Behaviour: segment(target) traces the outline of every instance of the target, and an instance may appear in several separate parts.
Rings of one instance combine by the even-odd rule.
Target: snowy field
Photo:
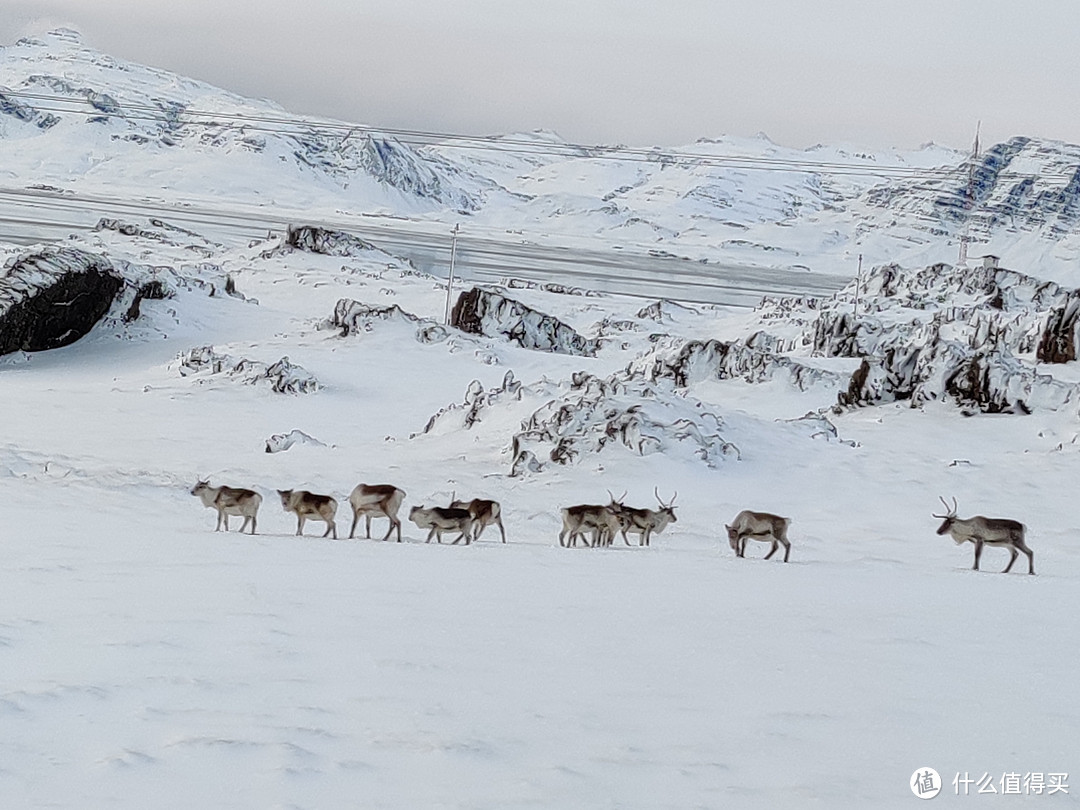
[[[283,247],[280,233],[244,247],[135,216],[64,243],[135,273],[157,273],[171,292],[127,324],[115,312],[69,347],[0,356],[0,808],[438,809],[915,807],[910,782],[915,769],[936,768],[945,806],[1075,806],[1080,796],[1080,699],[1076,696],[1080,570],[1075,484],[1080,478],[1080,376],[1075,363],[1036,363],[1038,332],[1079,281],[1078,147],[1024,139],[997,146],[979,174],[987,194],[970,218],[972,253],[995,251],[1023,274],[969,287],[940,267],[892,294],[875,265],[896,261],[913,273],[955,255],[962,156],[932,145],[913,153],[833,147],[789,151],[763,137],[703,139],[672,159],[620,161],[536,132],[469,148],[416,148],[335,122],[259,127],[288,115],[281,108],[93,51],[70,31],[0,49],[0,194],[19,219],[28,191],[233,210],[308,213],[314,222],[357,222],[377,212],[440,235],[462,220],[473,238],[630,254],[851,276],[866,254],[860,321],[849,291],[824,304],[787,301],[743,310],[505,284],[498,292],[574,329],[593,357],[528,349],[497,333],[469,334],[443,326],[446,284],[379,246],[332,255]],[[623,494],[638,508],[674,499],[677,519],[647,547],[560,548],[560,508]],[[957,499],[960,512],[1024,521],[1037,575],[990,548],[975,573],[971,547],[937,535],[942,498]],[[454,495],[500,501],[509,543],[491,529],[472,546],[429,543],[406,518],[412,505],[446,505]],[[403,543],[349,538],[348,493],[361,482],[405,489]],[[263,494],[256,536],[213,532],[215,517],[189,490],[205,479]],[[737,560],[723,528],[743,508],[791,517],[789,564],[756,542]],[[338,541],[312,521],[301,539],[274,491],[293,487],[336,497]],[[946,384],[960,364],[988,384],[994,397],[960,402]],[[345,328],[328,323],[341,301],[376,308]],[[955,795],[954,775],[995,786],[999,795]],[[0,276],[35,249],[0,244]],[[854,384],[861,356],[900,358]],[[265,373],[275,367],[305,393],[278,393]],[[296,430],[312,440],[267,453],[267,442]],[[852,174],[813,173],[812,161],[851,163]],[[1025,775],[1077,784],[1036,794]],[[914,395],[893,402],[894,388],[921,374]],[[1015,183],[1002,169],[1011,159],[1032,178]],[[1018,774],[1021,795],[1002,796],[1008,774]],[[929,182],[911,173],[948,165]],[[832,408],[854,390],[858,407]]]
[[[723,436],[741,451],[712,465],[670,453],[639,455],[620,445],[528,476],[508,477],[516,405],[497,408],[473,429],[421,431],[431,415],[462,398],[471,379],[496,388],[508,369],[527,385],[584,370],[603,375],[622,369],[649,344],[645,331],[606,341],[595,359],[529,351],[499,339],[453,334],[440,342],[420,343],[412,325],[381,321],[359,336],[318,328],[340,298],[396,304],[416,316],[441,319],[445,287],[384,257],[342,258],[287,251],[262,259],[263,244],[215,257],[250,302],[194,290],[144,305],[140,321],[104,324],[73,347],[1,360],[6,430],[0,453],[4,534],[0,786],[9,807],[415,808],[608,807],[892,807],[916,802],[906,783],[917,766],[943,773],[1070,772],[1080,751],[1080,702],[1074,696],[1077,587],[1080,575],[1071,486],[1080,469],[1075,412],[964,417],[954,405],[884,406],[830,414],[839,436],[823,441],[785,421],[836,402],[826,383],[802,391],[784,380],[702,382],[692,393],[723,416]],[[320,539],[321,523],[298,538],[273,489],[304,488],[336,496],[341,537],[349,532],[348,492],[358,482],[392,482],[408,492],[405,506],[448,502],[453,492],[502,502],[509,543],[491,532],[473,546],[423,545],[424,533],[405,520],[405,543]],[[653,488],[675,499],[678,518],[649,548],[560,549],[558,508],[626,492],[630,503],[653,505]],[[978,511],[1025,520],[1039,575],[1000,574],[1006,553],[988,549],[982,573],[971,572],[972,550],[935,535],[941,495],[958,497],[962,516]],[[271,364],[284,354],[319,379],[321,391],[289,396],[208,371],[181,377],[177,356],[196,345]],[[792,516],[792,562],[764,561],[761,543],[739,561],[727,545],[722,525],[745,507]],[[187,492],[199,476],[263,492],[257,536],[213,533],[214,514]],[[588,333],[606,316],[634,320],[643,301],[508,291]],[[756,312],[680,309],[659,326],[685,336],[746,334],[758,325]],[[82,245],[112,256],[139,255],[141,241],[105,231]],[[267,454],[267,437],[298,429],[324,443]],[[157,246],[156,259],[183,268],[184,247]],[[1060,794],[1025,797],[1036,806],[1074,801]]]

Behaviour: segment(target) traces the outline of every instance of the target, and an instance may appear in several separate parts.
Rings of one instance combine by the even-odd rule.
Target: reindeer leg
[[[353,539],[355,534],[356,527],[359,519],[359,513],[354,510],[354,515],[349,535],[349,539]]]
[[[371,540],[371,516],[369,513],[365,513],[365,520],[366,538]],[[389,537],[389,533],[388,531],[387,537]],[[386,537],[383,538],[385,541]]]
[[[256,527],[257,517],[256,515],[252,515],[251,520],[251,535],[255,535],[256,531]]]
[[[1010,560],[1003,573],[1008,573],[1018,556],[1020,552],[1014,546],[1010,546],[1009,550],[1011,555]]]
[[[505,544],[506,540],[505,531],[501,519],[501,515],[498,521],[498,525],[500,530],[501,538],[501,542]]]
[[[402,542],[401,533],[401,523],[400,519],[394,518],[393,524],[396,525],[397,533],[397,542]],[[389,531],[387,535],[389,537]]]
[[[785,540],[781,540],[785,548],[784,561],[786,564],[789,559],[790,550],[791,546],[789,541]]]
[[[302,536],[305,519],[303,515],[298,515],[298,526],[296,534],[298,536]]]
[[[773,539],[770,552],[766,555],[765,560],[769,560],[778,549],[779,545],[777,540]]]
[[[979,565],[983,547],[983,541],[976,537],[973,541],[975,545],[974,560],[973,570],[979,570]]]

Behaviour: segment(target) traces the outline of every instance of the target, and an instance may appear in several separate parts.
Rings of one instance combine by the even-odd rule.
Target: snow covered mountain
[[[343,204],[358,200],[369,206],[411,212],[430,209],[471,210],[479,204],[477,190],[486,184],[477,178],[463,177],[457,167],[421,154],[397,140],[369,130],[358,132],[339,121],[295,118],[270,101],[249,99],[172,73],[119,60],[84,45],[78,33],[60,29],[40,39],[24,39],[0,50],[0,181],[31,178],[37,183],[80,189],[136,190],[145,196],[148,183],[167,196],[229,194],[233,200],[271,204],[282,195],[310,203],[327,197]]]
[[[285,202],[316,217],[347,211],[377,211],[450,223],[466,219],[471,233],[669,254],[713,262],[855,274],[860,253],[867,265],[895,262],[915,266],[956,261],[961,235],[971,239],[970,255],[995,254],[1008,266],[1070,284],[1080,283],[1073,269],[1080,252],[1080,147],[1023,137],[987,147],[973,165],[966,154],[931,144],[913,152],[824,145],[802,150],[783,147],[763,136],[707,138],[683,147],[643,149],[568,144],[551,131],[467,139],[400,138],[342,122],[292,116],[270,101],[248,99],[168,72],[119,60],[88,47],[75,32],[61,30],[0,49],[0,183],[147,196],[168,200],[215,199],[222,203],[283,207]]]

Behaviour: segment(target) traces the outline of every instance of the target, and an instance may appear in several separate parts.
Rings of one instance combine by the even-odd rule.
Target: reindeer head
[[[734,551],[738,552],[739,538],[738,531],[732,526],[725,524],[725,527],[729,541],[729,544]]]
[[[626,490],[617,499],[610,490],[607,490],[610,500],[608,508],[614,511],[618,511],[625,507],[624,500],[627,494]]]
[[[951,508],[947,502],[943,498],[939,496],[939,500],[941,500],[946,509],[946,514],[942,515],[932,514],[932,517],[944,520],[936,533],[939,535],[943,535],[949,532],[953,524],[957,519],[957,500],[953,497],[953,504]]]
[[[197,496],[209,488],[209,481],[205,481],[200,479],[190,491],[190,494]]]
[[[658,488],[654,487],[654,494],[660,506],[660,511],[668,516],[670,522],[677,522],[674,510],[674,502],[677,497],[677,490],[673,495],[672,499],[667,503],[665,504],[659,495]]]

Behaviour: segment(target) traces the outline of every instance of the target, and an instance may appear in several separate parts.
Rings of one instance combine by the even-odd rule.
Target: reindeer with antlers
[[[990,518],[978,515],[967,519],[957,518],[957,502],[954,497],[952,507],[939,496],[946,509],[946,515],[931,515],[944,521],[937,530],[938,535],[950,534],[957,545],[961,545],[965,542],[971,542],[975,545],[973,570],[978,570],[981,556],[984,545],[988,545],[1008,548],[1011,554],[1011,558],[1003,573],[1008,573],[1018,556],[1019,552],[1023,552],[1029,559],[1029,574],[1034,575],[1033,552],[1025,543],[1025,525],[1012,519]]]
[[[676,491],[670,502],[664,503],[658,492],[658,488],[654,488],[654,494],[660,506],[660,510],[640,509],[626,506],[622,501],[626,493],[617,499],[608,491],[611,502],[608,507],[618,518],[624,543],[630,545],[627,535],[632,532],[639,535],[639,546],[649,546],[653,532],[659,534],[671,523],[677,522],[673,505],[677,495]],[[608,542],[614,541],[614,537],[609,537]]]

